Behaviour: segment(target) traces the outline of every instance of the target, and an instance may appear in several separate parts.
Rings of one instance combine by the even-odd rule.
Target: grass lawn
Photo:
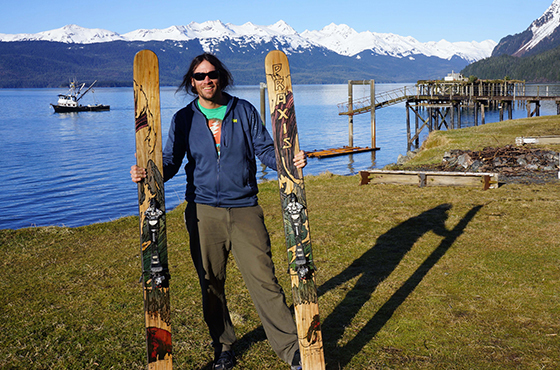
[[[358,185],[359,177],[324,174],[306,178],[311,233],[316,260],[327,369],[560,369],[559,337],[560,325],[559,289],[560,283],[560,182],[539,185],[508,184],[492,190],[466,187],[425,187],[389,185]],[[44,227],[0,231],[0,285],[3,293],[0,305],[1,348],[0,369],[146,369],[145,350],[137,217],[128,217],[111,222],[76,228]],[[188,236],[182,223],[182,206],[168,213],[168,237],[171,275],[172,322],[175,369],[210,369],[212,350],[202,315],[198,283],[188,249]],[[542,117],[487,125],[470,129],[433,133],[424,145],[424,149],[415,159],[416,163],[434,163],[448,149],[473,149],[514,143],[515,135],[560,134],[559,118]],[[288,369],[271,350],[233,258],[230,262],[227,288],[231,313],[239,339],[236,348],[240,369]],[[279,283],[289,292],[283,229],[276,181],[260,184],[260,198],[272,242]]]

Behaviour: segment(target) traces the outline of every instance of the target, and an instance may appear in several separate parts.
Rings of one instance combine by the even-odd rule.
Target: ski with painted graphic
[[[148,50],[142,50],[136,54],[133,65],[134,85],[135,119],[136,151],[137,165],[147,169],[147,177],[138,184],[138,199],[140,219],[140,226],[142,273],[141,283],[143,288],[148,370],[172,370],[172,352],[170,314],[169,276],[168,263],[165,206],[163,176],[162,146],[159,87],[159,67],[157,55]]]
[[[293,163],[294,156],[300,151],[289,65],[286,55],[279,50],[269,52],[265,60],[265,67],[277,166],[277,171],[283,215],[285,235],[295,314],[303,370],[321,370],[325,369],[321,326],[320,321],[315,273],[316,269],[313,260],[303,174],[301,169],[297,168]]]

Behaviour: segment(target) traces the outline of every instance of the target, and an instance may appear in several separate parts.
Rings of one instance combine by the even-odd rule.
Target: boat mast
[[[96,79],[82,94],[78,97],[76,101],[78,101],[92,88],[97,81]],[[81,91],[81,88],[80,89]]]

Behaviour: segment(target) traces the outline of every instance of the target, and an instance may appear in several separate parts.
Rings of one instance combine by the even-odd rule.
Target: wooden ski
[[[279,50],[270,51],[265,60],[265,67],[277,166],[277,171],[283,215],[289,270],[291,281],[297,329],[303,370],[320,370],[325,369],[321,327],[319,312],[317,290],[315,280],[315,268],[313,260],[303,174],[293,163],[294,156],[300,151],[299,144],[289,64],[286,55]]]
[[[170,317],[169,276],[167,248],[165,206],[163,176],[162,148],[159,87],[159,68],[157,55],[148,50],[142,50],[135,55],[133,68],[134,84],[136,150],[137,165],[147,169],[147,177],[138,184],[138,197],[140,220],[141,252],[142,260],[142,282],[144,302],[148,369],[153,370],[172,370],[172,351]]]

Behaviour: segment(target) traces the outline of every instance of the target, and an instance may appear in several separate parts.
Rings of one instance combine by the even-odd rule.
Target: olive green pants
[[[286,304],[284,293],[275,276],[274,266],[271,257],[270,239],[264,223],[263,211],[260,206],[236,208],[223,208],[197,204],[189,202],[185,212],[185,222],[189,233],[191,254],[201,284],[204,318],[207,324],[217,353],[231,349],[236,337],[228,309],[224,289],[226,277],[226,264],[231,250],[259,315],[269,341],[273,349],[281,359],[290,364],[298,347],[297,330],[291,313]]]

